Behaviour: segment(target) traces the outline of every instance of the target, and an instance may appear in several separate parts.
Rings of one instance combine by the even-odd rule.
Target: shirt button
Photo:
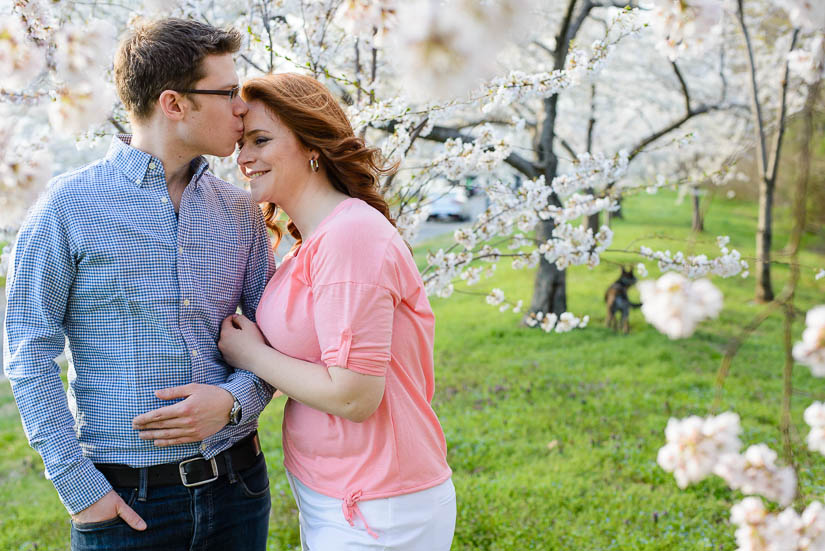
[[[193,350],[195,349],[191,350],[191,354],[193,358],[197,357],[198,353],[197,350]]]
[[[168,202],[168,198],[165,196],[164,195],[161,199],[162,204],[163,203],[167,203]]]
[[[154,162],[150,162],[148,165],[148,168],[152,170],[154,170],[156,168],[156,164]]]
[[[181,254],[183,253],[183,247],[178,247],[178,253]]]
[[[199,448],[201,452],[205,452],[207,448],[207,445],[204,443],[202,443],[199,447]]]
[[[190,302],[189,299],[184,299],[183,302],[183,306],[189,306]]]

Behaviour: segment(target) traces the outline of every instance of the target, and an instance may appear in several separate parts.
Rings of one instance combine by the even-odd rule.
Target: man
[[[265,549],[270,505],[266,467],[257,437],[257,416],[272,397],[272,389],[247,371],[233,372],[223,361],[216,344],[221,321],[239,306],[251,317],[272,270],[273,262],[262,214],[247,194],[210,174],[202,154],[229,156],[242,134],[246,104],[241,100],[232,56],[240,47],[240,34],[192,21],[168,19],[142,26],[121,43],[115,59],[116,84],[135,134],[114,138],[106,158],[54,178],[26,220],[14,248],[7,284],[5,367],[31,445],[42,455],[47,474],[72,517],[72,549],[201,549]],[[56,362],[67,337],[73,358],[65,395]]]

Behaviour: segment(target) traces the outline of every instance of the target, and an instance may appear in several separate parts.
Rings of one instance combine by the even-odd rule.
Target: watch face
[[[237,399],[234,403],[232,408],[230,412],[230,416],[229,420],[230,424],[238,424],[240,420],[241,414],[241,406]]]

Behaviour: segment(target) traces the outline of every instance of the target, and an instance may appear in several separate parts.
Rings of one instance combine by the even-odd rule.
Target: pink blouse
[[[287,256],[267,286],[257,310],[257,322],[270,345],[284,354],[306,361],[386,378],[384,396],[377,410],[364,422],[358,423],[316,410],[289,398],[283,419],[283,443],[286,468],[305,485],[324,495],[344,500],[344,513],[350,521],[358,500],[376,499],[415,492],[438,485],[451,477],[443,431],[430,404],[434,390],[433,363],[434,317],[412,255],[395,228],[380,213],[360,199],[350,198],[338,205],[293,256]]]

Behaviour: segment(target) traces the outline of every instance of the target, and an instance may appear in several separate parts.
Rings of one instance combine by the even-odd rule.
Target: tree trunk
[[[774,182],[768,178],[761,178],[759,188],[759,205],[758,224],[756,238],[756,252],[757,258],[755,299],[759,302],[768,302],[774,300],[774,295],[771,283],[770,272],[770,255],[772,240],[772,211],[774,195]]]
[[[588,216],[587,221],[588,228],[592,231],[594,235],[599,232],[600,226],[600,213],[596,213]]]
[[[539,312],[561,314],[567,310],[566,297],[566,272],[549,263],[542,256],[535,278],[533,295],[528,313]],[[553,149],[558,101],[558,93],[543,100],[545,115],[537,148],[540,168],[549,186],[557,174],[558,160]],[[569,43],[576,35],[581,25],[594,4],[585,1],[575,18],[578,0],[567,0],[567,6],[560,30],[556,38],[557,47],[554,53],[554,69],[564,69]],[[552,220],[538,222],[535,232],[537,242],[544,242],[551,238],[555,226]],[[562,206],[559,198],[554,192],[549,199],[551,204],[558,207]]]
[[[623,219],[622,206],[622,199],[620,196],[617,200],[618,208],[614,211],[606,211],[606,223],[608,227],[612,227],[612,223],[614,219]]]
[[[533,297],[530,307],[530,312],[552,313],[559,315],[567,310],[566,299],[566,271],[558,269],[555,264],[548,263],[543,257],[540,261],[534,283]],[[549,240],[555,225],[550,221],[543,221],[536,226],[536,238],[542,240]]]
[[[701,211],[701,204],[700,197],[697,190],[693,188],[692,193],[693,214],[692,221],[692,230],[695,232],[704,232],[704,223],[703,214]]]
[[[542,312],[547,313],[553,312],[558,315],[566,311],[566,270],[560,270],[553,264],[548,263],[542,255],[535,278],[533,295],[528,313]],[[546,182],[551,182],[556,175],[558,160],[552,148],[555,132],[555,125],[558,95],[555,95],[544,100],[545,110],[545,116],[538,148],[540,159]],[[555,223],[551,220],[538,222],[535,231],[535,235],[537,242],[541,243],[551,239]],[[558,197],[554,192],[550,198],[550,202],[556,206],[562,206]]]

